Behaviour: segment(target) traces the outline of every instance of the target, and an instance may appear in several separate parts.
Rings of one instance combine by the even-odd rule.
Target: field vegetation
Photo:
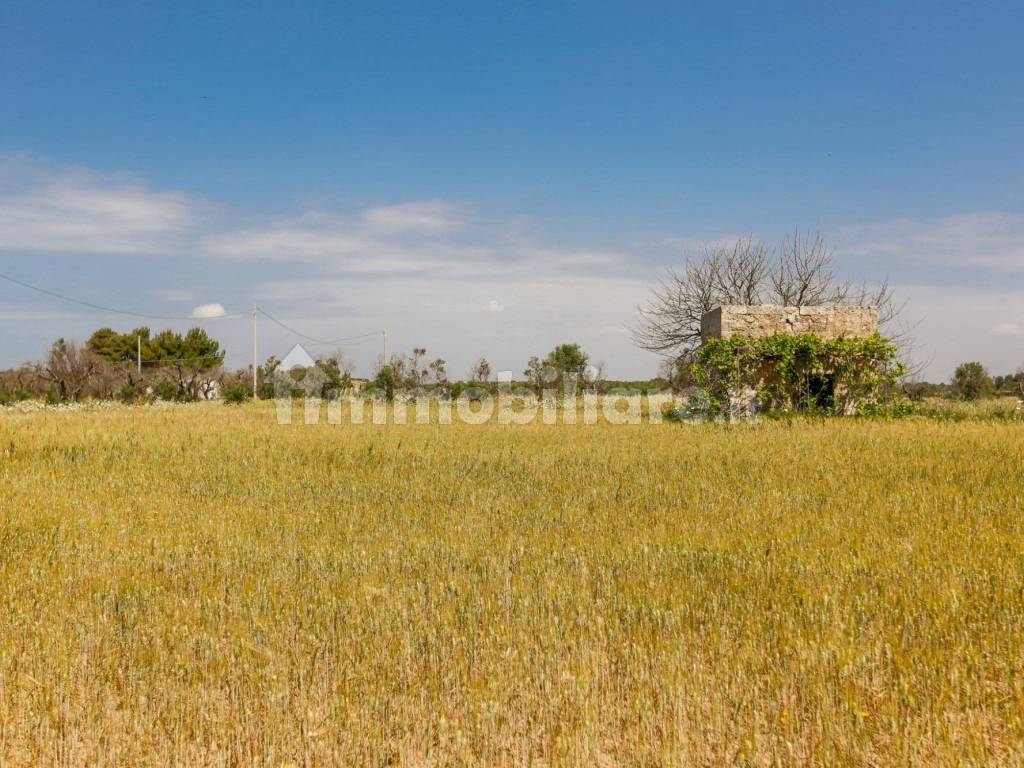
[[[534,425],[277,425],[271,403],[207,404],[0,415],[0,765],[121,765],[1011,765],[1024,763],[1024,446],[1020,423],[987,420],[794,420],[736,424]]]

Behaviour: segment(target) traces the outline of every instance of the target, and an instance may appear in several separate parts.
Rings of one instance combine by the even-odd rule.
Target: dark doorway
[[[835,384],[834,377],[829,374],[812,374],[809,380],[808,395],[808,408],[815,410],[832,410],[835,406]]]

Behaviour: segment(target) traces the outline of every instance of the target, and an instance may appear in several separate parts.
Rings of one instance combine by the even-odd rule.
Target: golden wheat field
[[[1024,764],[1024,432],[1019,424],[837,421],[748,425],[532,426],[276,424],[270,405],[208,405],[0,415],[0,765],[586,766]]]

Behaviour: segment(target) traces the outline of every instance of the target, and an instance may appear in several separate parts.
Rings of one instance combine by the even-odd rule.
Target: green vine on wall
[[[852,408],[876,402],[893,388],[906,369],[898,359],[896,345],[877,334],[864,338],[840,338],[825,340],[814,334],[775,334],[768,337],[754,339],[738,335],[725,339],[710,339],[697,351],[692,370],[695,383],[706,391],[712,413],[720,416],[728,412],[732,396],[749,387],[756,392],[755,401],[759,411],[780,411],[847,413]]]

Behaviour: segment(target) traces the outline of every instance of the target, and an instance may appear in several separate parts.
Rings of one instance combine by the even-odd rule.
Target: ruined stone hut
[[[879,331],[878,309],[870,306],[828,306],[722,305],[702,315],[701,332],[703,341],[716,338],[727,339],[738,334],[753,339],[770,337],[775,334],[797,335],[802,334],[813,334],[826,341],[840,338],[868,338]],[[811,383],[813,397],[821,404],[833,401],[837,393],[835,380],[830,371],[823,370],[816,372]],[[733,407],[741,411],[752,409],[757,388],[746,388],[732,395]],[[771,379],[771,371],[764,371],[762,382]]]

